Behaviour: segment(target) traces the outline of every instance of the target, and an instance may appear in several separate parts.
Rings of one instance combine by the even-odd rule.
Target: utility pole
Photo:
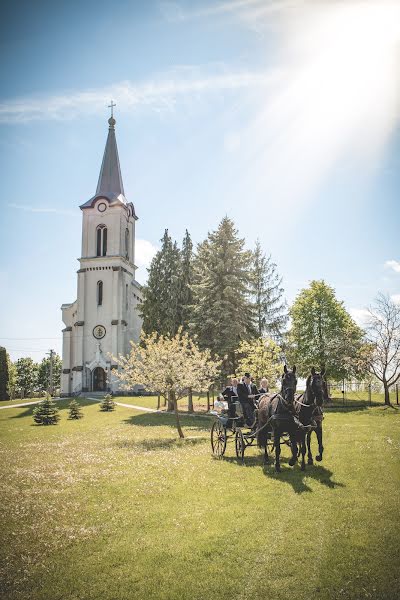
[[[52,348],[49,352],[50,360],[50,377],[49,390],[50,396],[53,396],[53,361],[55,352]]]

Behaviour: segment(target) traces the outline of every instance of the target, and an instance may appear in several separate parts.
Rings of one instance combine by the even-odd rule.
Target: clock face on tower
[[[93,336],[97,339],[101,339],[105,336],[106,332],[106,331],[105,327],[101,325],[98,325],[94,327],[93,332]]]
[[[106,209],[106,204],[104,203],[100,203],[98,206],[98,211],[100,212],[104,212]]]

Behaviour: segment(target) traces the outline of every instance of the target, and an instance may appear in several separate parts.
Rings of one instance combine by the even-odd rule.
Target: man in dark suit
[[[250,373],[245,373],[242,382],[238,384],[237,388],[239,400],[241,404],[246,424],[249,427],[253,427],[255,419],[254,418],[254,400],[258,393],[257,387],[252,383]]]

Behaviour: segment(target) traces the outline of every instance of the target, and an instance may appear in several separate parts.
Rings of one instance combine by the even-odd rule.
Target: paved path
[[[8,409],[14,408],[23,407],[31,405],[37,404],[43,400],[43,397],[42,399],[29,402],[14,404],[7,405],[3,406],[0,406],[0,410],[10,408]],[[53,398],[53,400],[58,400],[61,398]]]
[[[175,414],[166,411],[135,405],[120,402],[116,402],[116,405],[140,411],[153,413],[164,414]],[[0,406],[0,410],[5,409],[24,407],[31,405],[38,404],[42,399],[34,401],[4,406]],[[179,416],[200,417],[207,417],[212,415],[210,413],[204,414],[199,414],[183,412],[179,412]],[[86,397],[87,399],[96,401],[100,402],[101,398]],[[53,400],[60,400],[60,398],[53,398]]]

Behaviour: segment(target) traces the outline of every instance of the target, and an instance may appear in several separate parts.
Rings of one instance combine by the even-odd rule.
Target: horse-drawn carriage
[[[226,402],[216,401],[213,413],[216,417],[211,429],[211,446],[213,455],[217,458],[223,457],[230,442],[234,442],[236,457],[242,463],[244,463],[245,450],[254,443],[260,430],[258,422],[258,409],[255,410],[255,425],[251,428],[246,426],[242,408],[240,403],[237,398],[228,407]],[[267,437],[266,444],[272,453],[275,447],[273,431],[267,432]],[[280,443],[291,446],[288,434],[281,437]]]
[[[292,455],[288,465],[293,466],[301,455],[301,470],[305,469],[305,456],[308,451],[308,464],[313,465],[313,458],[310,445],[311,433],[314,429],[317,435],[319,454],[315,457],[318,462],[322,459],[323,450],[322,439],[322,423],[323,417],[322,408],[324,393],[324,369],[318,374],[313,367],[306,381],[306,391],[296,397],[295,393],[297,384],[296,367],[289,371],[285,364],[281,382],[281,389],[279,393],[261,395],[255,413],[255,424],[251,427],[246,426],[241,405],[237,397],[230,398],[229,403],[221,402],[216,403],[215,420],[211,429],[211,442],[212,452],[215,457],[220,458],[224,456],[228,443],[234,440],[236,456],[243,464],[246,447],[251,446],[257,439],[258,446],[264,450],[264,464],[269,463],[269,452],[275,451],[275,468],[278,473],[281,469],[280,462],[281,446],[286,445],[290,447]]]

